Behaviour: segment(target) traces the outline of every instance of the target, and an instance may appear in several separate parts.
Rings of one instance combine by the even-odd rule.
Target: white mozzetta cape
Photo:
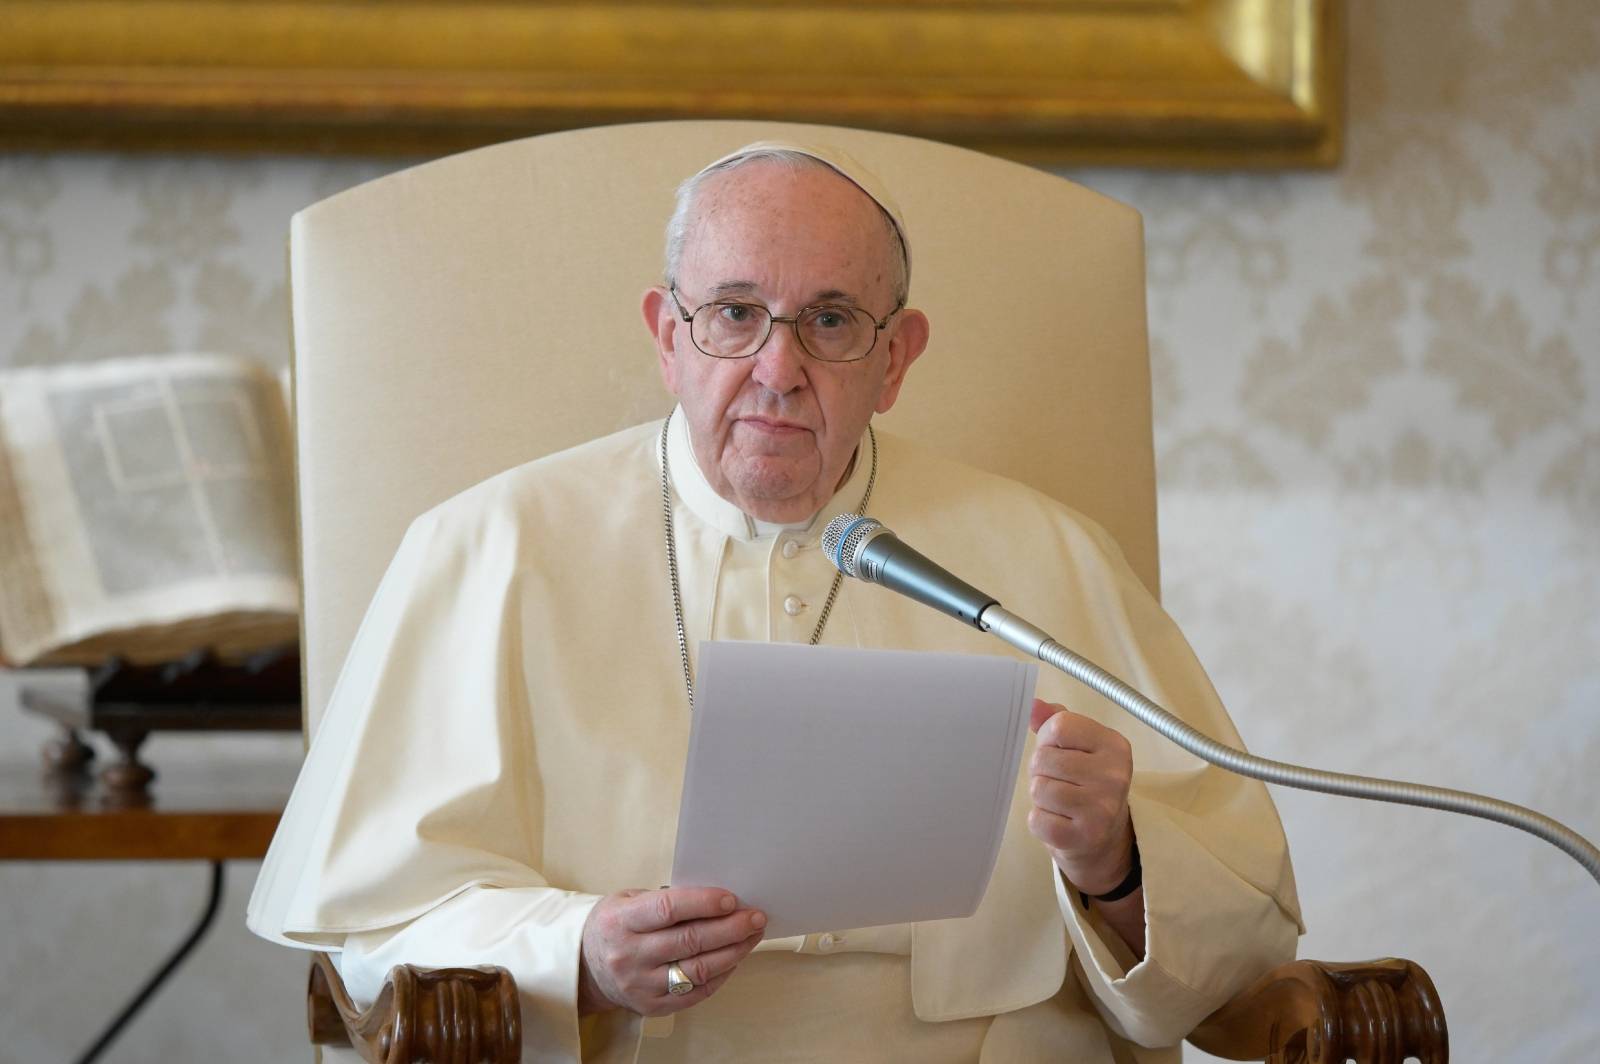
[[[408,531],[359,630],[249,903],[249,927],[284,945],[332,950],[429,924],[437,932],[410,962],[429,965],[501,963],[521,988],[527,1060],[577,1058],[576,980],[581,927],[598,895],[668,882],[689,725],[662,542],[657,421],[509,470],[422,515]],[[1167,1046],[1268,967],[1292,957],[1300,918],[1283,832],[1264,786],[1207,766],[1060,674],[1040,672],[1038,695],[1092,716],[1131,738],[1137,772],[1130,801],[1144,867],[1148,953],[1140,963],[1075,898],[1026,829],[1027,775],[1020,772],[1005,842],[988,892],[973,918],[912,925],[909,984],[915,1017],[927,1022],[993,1016],[982,1059],[1113,1060],[1111,1045]],[[880,468],[870,512],[909,543],[1219,740],[1240,740],[1184,639],[1096,525],[1039,493],[880,434]],[[845,581],[822,641],[830,645],[1004,653],[993,639],[875,586]],[[731,532],[681,504],[674,518],[691,642],[706,633]],[[832,513],[855,508],[863,481],[862,463],[804,537],[816,538]],[[611,1013],[603,1040],[632,1058],[640,1024]],[[1177,1060],[1176,1051],[1132,1051],[1140,1060]]]

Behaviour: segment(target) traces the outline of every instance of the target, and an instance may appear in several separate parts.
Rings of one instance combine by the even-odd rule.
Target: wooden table
[[[204,860],[259,859],[264,855],[292,786],[297,766],[267,764],[166,766],[150,787],[147,802],[130,804],[112,796],[108,788],[93,777],[61,777],[27,764],[0,765],[0,860]]]
[[[195,927],[76,1061],[81,1064],[98,1061],[122,1031],[206,935],[222,905],[225,861],[264,857],[299,769],[293,758],[242,759],[165,764],[157,771],[137,760],[140,747],[151,732],[299,731],[298,660],[290,648],[279,648],[238,665],[224,664],[204,652],[164,665],[130,666],[114,661],[94,670],[16,670],[3,676],[21,708],[56,721],[64,731],[45,746],[43,762],[0,762],[0,861],[206,861],[210,867],[210,890]],[[79,731],[105,733],[123,759],[96,772],[98,759]]]
[[[212,924],[222,901],[224,861],[235,859],[258,859],[264,856],[293,783],[297,765],[266,763],[165,767],[143,795],[131,800],[88,773],[62,774],[34,764],[0,764],[0,860],[52,861],[111,860],[202,860],[210,863],[210,891],[195,927],[76,1060],[81,1064],[99,1061],[124,1028],[200,942]]]

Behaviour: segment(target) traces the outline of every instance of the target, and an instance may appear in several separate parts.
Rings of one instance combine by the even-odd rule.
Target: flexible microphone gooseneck
[[[882,585],[991,634],[1063,672],[1101,694],[1180,747],[1214,765],[1243,776],[1305,790],[1451,811],[1509,825],[1544,839],[1574,858],[1600,883],[1600,849],[1560,822],[1527,808],[1468,792],[1310,768],[1254,756],[1204,735],[1099,666],[1063,646],[1042,630],[1002,608],[996,599],[966,584],[900,541],[877,520],[855,514],[842,514],[831,521],[822,535],[822,547],[836,567],[846,575]]]

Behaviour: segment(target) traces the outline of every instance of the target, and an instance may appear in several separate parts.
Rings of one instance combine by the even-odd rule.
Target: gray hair
[[[669,285],[675,283],[689,231],[695,215],[699,193],[709,178],[753,162],[769,162],[793,171],[811,168],[821,169],[838,174],[837,170],[811,155],[795,150],[776,148],[759,148],[718,163],[684,180],[676,191],[675,209],[666,226],[665,277]],[[902,234],[891,216],[876,200],[872,200],[894,251],[892,292],[897,306],[903,306],[908,296],[909,276],[909,258]]]

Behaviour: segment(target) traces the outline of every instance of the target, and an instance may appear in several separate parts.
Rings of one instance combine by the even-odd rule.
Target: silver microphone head
[[[858,578],[862,576],[858,569],[859,548],[876,533],[885,531],[881,523],[874,519],[853,513],[843,513],[831,520],[821,536],[821,546],[836,568],[848,576]]]

